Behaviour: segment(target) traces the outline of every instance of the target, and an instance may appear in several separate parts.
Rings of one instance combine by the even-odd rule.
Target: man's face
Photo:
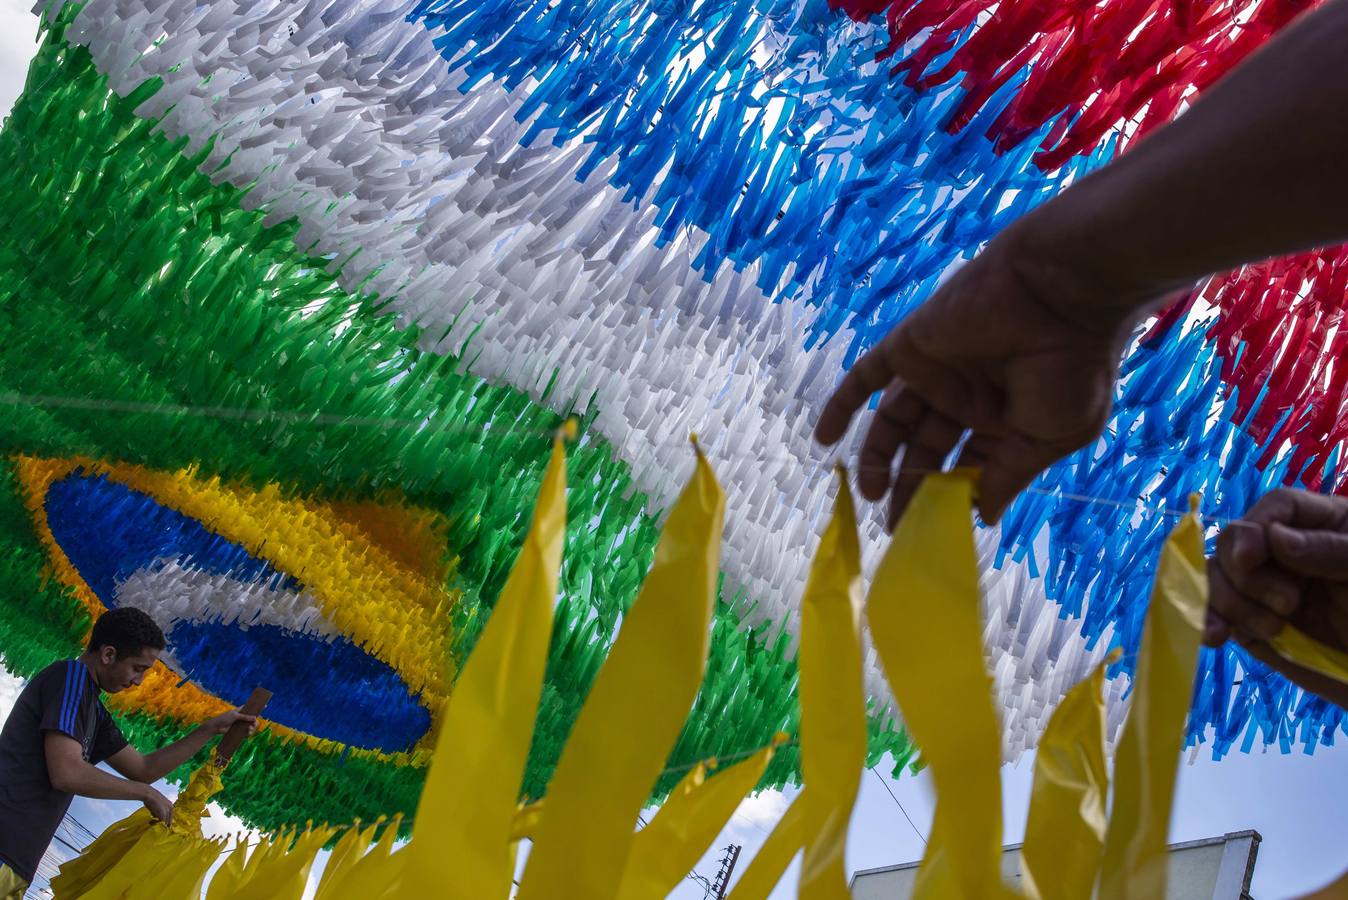
[[[114,647],[104,646],[99,650],[100,670],[98,679],[100,688],[109,693],[115,693],[140,684],[145,674],[158,659],[160,650],[144,646],[137,654],[118,659]]]

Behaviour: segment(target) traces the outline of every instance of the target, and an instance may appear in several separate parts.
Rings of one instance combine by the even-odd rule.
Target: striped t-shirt
[[[101,702],[99,690],[90,672],[80,660],[66,660],[49,665],[25,686],[0,733],[0,861],[30,882],[39,862],[69,806],[73,795],[53,788],[48,777],[44,745],[45,732],[53,731],[65,734],[81,743],[84,759],[94,765],[121,750],[128,743]]]

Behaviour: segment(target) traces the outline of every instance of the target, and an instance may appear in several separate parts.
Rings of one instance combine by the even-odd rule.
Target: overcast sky
[[[1252,892],[1260,900],[1293,896],[1325,883],[1348,864],[1348,834],[1342,825],[1348,808],[1348,753],[1340,747],[1320,749],[1313,755],[1276,753],[1236,754],[1217,764],[1204,757],[1182,769],[1172,826],[1171,841],[1193,840],[1254,828],[1264,836]],[[920,859],[933,810],[925,777],[905,777],[896,781],[869,773],[864,776],[848,847],[849,871]],[[22,88],[27,65],[35,48],[36,21],[25,1],[0,0],[0,114],[6,114]],[[740,871],[765,838],[795,792],[770,792],[747,800],[697,870],[710,878],[725,844],[743,844]],[[1003,770],[1007,843],[1018,842],[1022,837],[1033,759],[1029,754],[1019,765]],[[130,812],[134,805],[78,799],[71,812],[94,832]],[[0,671],[0,716],[7,715],[21,682]],[[217,813],[209,828],[216,833],[232,832],[241,824]],[[694,900],[703,896],[702,888],[690,881],[672,896]],[[793,896],[794,872],[775,892],[774,898]]]

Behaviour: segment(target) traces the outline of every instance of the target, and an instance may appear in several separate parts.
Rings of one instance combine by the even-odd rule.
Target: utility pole
[[[742,849],[741,845],[732,844],[727,846],[720,863],[720,867],[713,881],[711,890],[716,900],[725,900],[731,877]]]

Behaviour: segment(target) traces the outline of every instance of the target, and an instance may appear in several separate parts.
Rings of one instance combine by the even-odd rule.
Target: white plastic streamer
[[[627,465],[655,511],[669,507],[688,472],[687,434],[697,432],[720,467],[728,498],[723,564],[731,590],[742,589],[753,602],[742,618],[749,627],[766,620],[797,628],[797,605],[831,493],[826,453],[811,441],[808,428],[841,367],[845,333],[812,351],[803,349],[803,324],[811,314],[799,298],[776,303],[757,286],[755,266],[738,273],[723,267],[708,281],[690,265],[707,236],[691,230],[657,249],[654,204],[631,202],[609,184],[607,163],[581,181],[575,177],[585,151],[581,137],[554,147],[545,135],[529,149],[519,145],[528,125],[515,117],[531,85],[511,91],[487,78],[464,94],[422,26],[404,21],[411,0],[219,0],[88,0],[66,36],[90,49],[98,69],[122,97],[151,77],[163,78],[164,87],[137,110],[172,138],[189,137],[188,154],[216,140],[202,171],[249,190],[244,202],[276,222],[297,216],[299,249],[340,262],[342,286],[384,294],[403,323],[424,326],[429,349],[460,355],[467,370],[492,382],[512,385],[560,412],[595,410],[595,427]],[[1105,642],[1088,651],[1072,622],[1057,622],[1037,580],[1012,564],[989,574],[989,652],[1007,703],[1008,754],[1032,745],[1049,706],[1105,652]],[[889,697],[873,653],[868,653],[868,688],[885,703]],[[874,517],[863,523],[863,541],[873,561],[883,540]],[[995,546],[995,530],[979,537],[985,551]]]

